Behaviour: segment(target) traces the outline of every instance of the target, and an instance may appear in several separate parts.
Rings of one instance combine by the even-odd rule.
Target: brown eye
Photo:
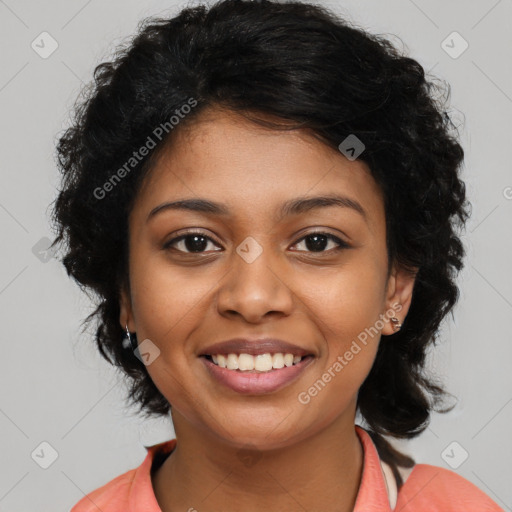
[[[304,242],[305,247],[308,252],[327,252],[333,249],[337,250],[350,247],[349,245],[337,237],[331,234],[327,233],[320,233],[312,233],[305,236],[298,241],[295,245]],[[335,243],[333,248],[333,246],[329,247],[329,242]]]
[[[188,233],[175,238],[171,240],[164,245],[164,249],[174,248],[180,252],[191,253],[191,254],[204,252],[210,242],[214,245],[213,240],[202,233],[197,232],[195,233]]]

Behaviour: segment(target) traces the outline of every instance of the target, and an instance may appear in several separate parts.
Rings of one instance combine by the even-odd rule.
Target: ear
[[[123,330],[124,331],[127,325],[130,332],[135,332],[136,330],[133,314],[130,291],[127,285],[123,285],[120,291],[120,323]]]
[[[391,335],[395,333],[394,326],[390,319],[393,316],[397,318],[402,325],[409,310],[412,299],[414,285],[418,269],[409,270],[394,264],[387,283],[386,300],[385,325],[382,331],[382,335]]]

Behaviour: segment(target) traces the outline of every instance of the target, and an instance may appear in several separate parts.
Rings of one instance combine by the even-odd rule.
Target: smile
[[[238,393],[245,394],[263,394],[277,391],[290,384],[298,378],[315,359],[311,354],[303,357],[290,354],[276,353],[278,354],[262,354],[255,356],[248,354],[237,354],[202,356],[200,357],[209,374],[214,380]],[[274,360],[277,367],[274,369]],[[239,367],[235,368],[237,362]]]
[[[267,353],[255,355],[247,353],[236,354],[231,352],[229,355],[220,354],[208,356],[212,362],[222,368],[226,368],[229,370],[250,371],[254,370],[262,372],[266,372],[292,366],[300,362],[304,357],[294,355],[290,353]]]

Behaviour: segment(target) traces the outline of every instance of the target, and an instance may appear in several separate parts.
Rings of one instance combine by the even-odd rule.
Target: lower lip
[[[307,356],[298,363],[289,367],[285,367],[280,369],[275,369],[267,372],[249,371],[230,370],[219,366],[204,357],[200,358],[205,365],[211,376],[221,383],[235,391],[242,394],[262,394],[274,392],[284,387],[297,379],[300,374],[306,369],[313,360],[313,356]]]

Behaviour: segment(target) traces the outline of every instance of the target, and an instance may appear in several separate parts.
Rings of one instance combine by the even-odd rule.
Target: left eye
[[[311,252],[327,252],[325,247],[328,243],[330,241],[335,244],[333,249],[337,250],[350,247],[349,245],[337,237],[328,233],[312,233],[305,236],[298,241],[295,245],[299,245],[301,243],[305,244],[306,248]],[[333,247],[330,247],[329,250],[333,248]]]

